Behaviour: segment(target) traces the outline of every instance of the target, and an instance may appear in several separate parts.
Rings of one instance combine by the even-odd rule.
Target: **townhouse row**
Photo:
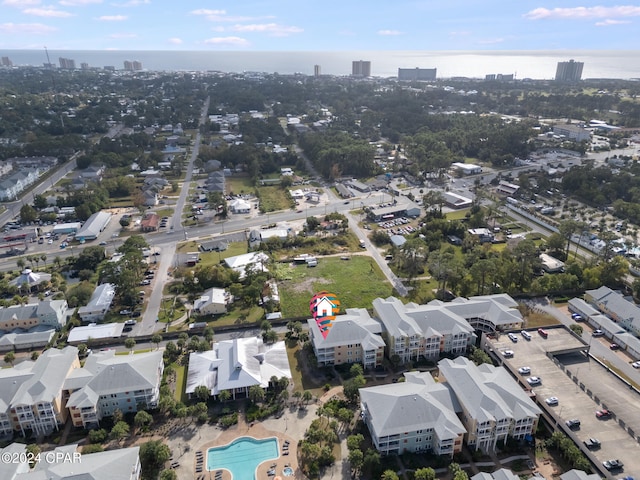
[[[94,428],[102,418],[111,416],[117,408],[124,413],[135,412],[141,409],[153,408],[157,406],[164,364],[161,350],[133,355],[116,355],[114,349],[89,355],[84,366],[80,365],[77,347],[69,346],[62,349],[47,349],[36,361],[24,361],[14,367],[0,370],[0,435],[9,435],[15,432],[21,435],[47,435],[63,426],[70,416],[75,427]]]

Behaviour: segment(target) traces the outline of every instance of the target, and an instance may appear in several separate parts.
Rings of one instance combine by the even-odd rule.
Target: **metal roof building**
[[[75,235],[75,238],[79,240],[95,240],[98,236],[106,227],[111,219],[111,213],[99,211],[93,214],[82,226]]]

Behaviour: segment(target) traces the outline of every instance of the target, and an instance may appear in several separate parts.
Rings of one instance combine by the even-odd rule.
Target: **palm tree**
[[[18,267],[21,271],[24,270],[26,263],[24,258],[21,257],[17,259],[17,263],[16,261]]]
[[[46,268],[46,264],[47,256],[46,254],[42,254],[40,257],[40,258],[43,262]]]

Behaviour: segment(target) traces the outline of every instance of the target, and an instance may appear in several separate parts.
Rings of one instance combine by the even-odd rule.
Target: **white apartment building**
[[[466,357],[458,357],[454,360],[444,359],[439,362],[439,381],[448,385],[450,390],[455,396],[458,407],[458,415],[467,430],[465,441],[469,447],[484,451],[494,451],[497,443],[506,440],[508,436],[518,439],[523,439],[535,432],[541,411],[505,369],[486,364],[477,366]]]
[[[126,414],[143,409],[156,408],[159,398],[159,392],[164,366],[162,350],[123,356],[116,356],[114,349],[105,352],[93,353],[88,357],[83,368],[73,371],[63,384],[68,397],[67,404],[75,427],[94,428],[102,418],[112,416],[116,409]]]
[[[456,414],[453,396],[446,385],[436,382],[429,372],[407,372],[405,376],[406,382],[376,386],[360,389],[361,415],[370,432],[374,446],[381,454],[401,454],[407,452],[417,452],[430,451],[437,455],[451,456],[461,451],[463,438],[466,430]]]
[[[387,357],[399,356],[401,364],[416,360],[422,357],[429,359],[437,359],[443,353],[458,355],[463,355],[475,340],[474,329],[465,318],[445,308],[449,305],[440,302],[421,305],[413,303],[403,304],[398,298],[390,297],[386,299],[377,298],[373,302],[373,311],[383,324],[382,336],[387,344]]]

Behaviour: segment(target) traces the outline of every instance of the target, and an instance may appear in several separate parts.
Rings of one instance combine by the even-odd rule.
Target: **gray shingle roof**
[[[83,369],[73,372],[65,384],[78,386],[84,379],[87,383],[79,390],[73,392],[68,401],[67,406],[79,406],[87,399],[93,399],[95,395],[99,396],[126,391],[140,390],[157,388],[159,384],[163,359],[162,351],[155,351],[130,355],[116,355],[114,350],[89,355]],[[87,376],[85,372],[90,372],[92,376]]]
[[[359,390],[361,402],[365,407],[370,417],[370,423],[377,437],[399,434],[410,431],[434,429],[440,439],[454,438],[466,432],[464,427],[456,415],[454,400],[447,386],[435,382],[428,372],[418,373],[406,373],[406,382],[364,388]]]
[[[13,405],[33,405],[41,401],[46,402],[51,402],[60,395],[66,377],[74,362],[78,361],[78,351],[76,347],[68,346],[61,350],[55,349],[46,350],[33,365],[32,370],[33,374],[19,387],[11,403]]]
[[[344,315],[339,315],[332,321],[332,325],[324,339],[314,318],[308,320],[309,327],[313,332],[314,342],[317,348],[330,348],[350,344],[361,344],[365,350],[371,350],[386,346],[380,335],[382,330],[382,326],[380,322],[370,317],[366,309],[362,308],[352,308],[346,310]]]
[[[458,400],[470,414],[474,418],[481,422],[510,418],[517,420],[533,417],[540,415],[541,411],[516,382],[504,369],[485,364],[477,366],[465,357],[458,357],[454,360],[444,359],[438,362],[440,372],[455,393]]]

